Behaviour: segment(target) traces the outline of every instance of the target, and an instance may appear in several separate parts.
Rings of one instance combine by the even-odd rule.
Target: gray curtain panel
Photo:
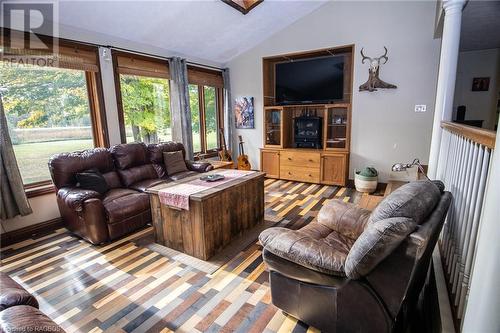
[[[170,82],[171,119],[172,129],[172,137],[174,141],[182,142],[185,147],[187,159],[193,159],[193,148],[191,118],[191,113],[189,100],[188,79],[186,60],[178,57],[174,57],[169,60]]]
[[[12,218],[18,215],[28,215],[33,212],[30,206],[24,190],[24,186],[15,156],[8,130],[6,117],[3,106],[2,100],[2,96],[0,93],[0,169],[0,192],[1,196],[0,203],[0,218],[4,220]]]
[[[225,68],[222,72],[223,76],[223,80],[224,88],[223,92],[224,102],[224,131],[228,150],[232,150],[233,142],[233,133],[234,119],[232,109],[232,101],[231,94],[230,77],[229,68]]]

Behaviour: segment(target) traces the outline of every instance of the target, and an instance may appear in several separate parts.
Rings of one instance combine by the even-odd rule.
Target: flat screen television
[[[344,56],[329,56],[303,60],[298,60],[276,64],[275,71],[275,96],[277,105],[300,104],[329,103],[343,99],[344,63]]]

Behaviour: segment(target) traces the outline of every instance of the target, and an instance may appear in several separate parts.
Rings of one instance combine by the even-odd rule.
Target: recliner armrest
[[[354,204],[335,199],[327,202],[320,210],[317,218],[319,223],[320,223],[341,234],[354,240],[358,238],[364,230],[366,224],[371,213],[370,211],[359,207]]]
[[[211,170],[213,170],[213,165],[207,162],[198,162],[186,160],[186,165],[189,170],[201,173],[207,172]]]
[[[91,199],[101,199],[101,194],[95,191],[89,190],[73,187],[64,187],[59,190],[57,194],[60,199],[62,199],[65,204],[69,207],[78,212],[81,212],[83,209],[83,204],[86,200]]]
[[[307,268],[334,276],[345,277],[344,266],[346,255],[325,243],[312,238],[304,233],[280,227],[275,227],[264,230],[259,236],[259,239],[264,249],[280,257]]]

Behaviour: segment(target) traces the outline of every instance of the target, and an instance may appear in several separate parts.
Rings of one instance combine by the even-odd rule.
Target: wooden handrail
[[[495,149],[496,132],[494,131],[471,126],[452,122],[442,121],[440,126],[444,129],[461,136],[471,140],[477,143],[485,146],[491,149]]]

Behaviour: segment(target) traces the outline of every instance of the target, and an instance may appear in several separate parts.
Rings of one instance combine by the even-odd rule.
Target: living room
[[[1,86],[2,116],[2,289],[14,289],[28,299],[27,303],[2,304],[0,327],[5,331],[36,329],[88,332],[113,331],[406,331],[499,331],[497,287],[492,280],[500,268],[494,257],[498,227],[498,155],[494,153],[498,117],[500,44],[496,34],[498,2],[466,1],[211,1],[104,1],[2,2]],[[373,237],[383,225],[383,220],[402,233],[376,242]],[[25,311],[43,318],[41,323],[25,323],[18,317]],[[395,212],[394,203],[413,198],[407,212]],[[375,242],[374,251],[358,259],[364,243]],[[457,118],[461,104],[468,105],[465,120]],[[367,303],[358,309],[349,299]],[[371,292],[359,290],[365,280]]]

